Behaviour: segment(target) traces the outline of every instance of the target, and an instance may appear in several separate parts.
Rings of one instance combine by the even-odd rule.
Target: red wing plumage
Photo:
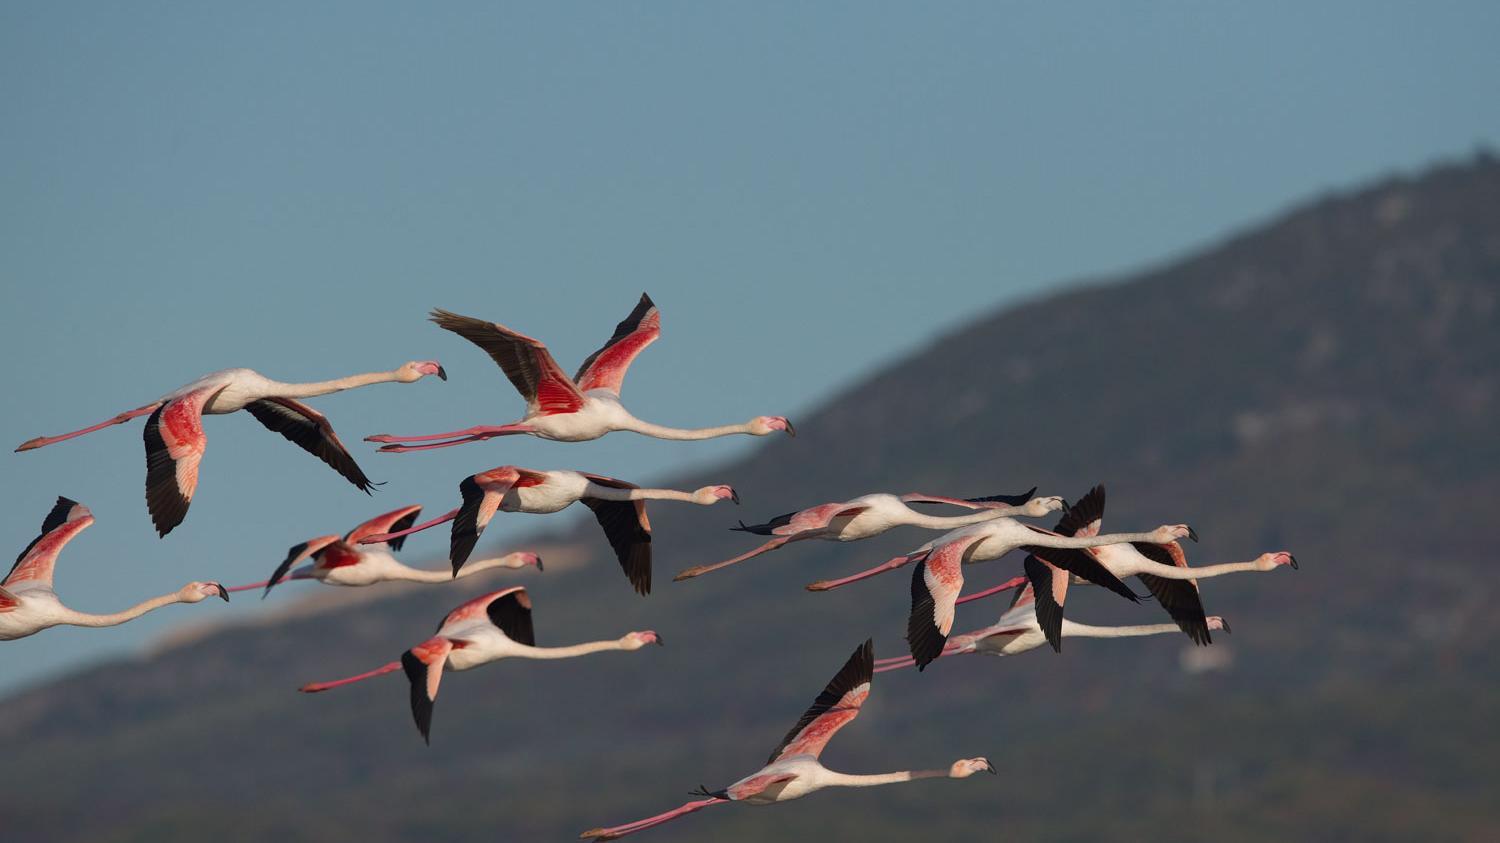
[[[14,586],[24,582],[38,583],[51,588],[56,560],[63,547],[75,536],[95,521],[87,507],[64,497],[59,496],[43,523],[40,534],[22,552],[6,577],[0,584]]]
[[[873,642],[867,639],[850,657],[769,757],[768,764],[796,755],[810,755],[816,758],[839,729],[855,718],[868,695],[874,667]]]
[[[660,313],[647,294],[643,293],[640,300],[629,316],[618,324],[613,334],[606,344],[585,360],[574,379],[580,392],[604,388],[618,396],[627,370],[637,355],[658,338],[660,331]]]
[[[499,365],[513,385],[527,402],[529,415],[575,413],[584,406],[584,396],[560,368],[543,343],[498,324],[435,309],[431,314],[431,320],[441,327],[458,334],[481,348]]]
[[[184,520],[196,487],[199,465],[206,446],[206,440],[201,421],[202,409],[224,386],[202,388],[165,402],[150,415],[143,430],[147,466],[146,495],[148,510],[160,536],[164,536]]]
[[[264,426],[321,460],[362,491],[370,493],[374,486],[342,443],[325,416],[307,405],[289,398],[271,397],[249,403],[245,409]]]
[[[294,565],[306,558],[316,555],[326,547],[339,540],[336,535],[329,535],[320,537],[292,546],[285,557],[266,584],[262,597],[264,598],[275,585],[279,584]]]
[[[402,531],[414,525],[422,509],[421,505],[409,505],[375,517],[357,526],[344,537],[344,541],[352,545],[358,545],[361,539],[369,536]],[[385,543],[390,550],[399,552],[407,536],[400,536]]]

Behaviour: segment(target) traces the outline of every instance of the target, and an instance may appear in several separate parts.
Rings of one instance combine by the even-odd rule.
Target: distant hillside
[[[1247,559],[1266,549],[1293,549],[1303,568],[1204,581],[1208,609],[1231,619],[1235,634],[1215,637],[1230,669],[1185,673],[1183,637],[1083,642],[1010,660],[971,657],[877,678],[866,712],[825,754],[829,765],[857,772],[944,765],[961,756],[988,754],[1001,776],[818,796],[772,810],[724,809],[653,830],[644,840],[1183,840],[1500,840],[1500,770],[1496,551],[1484,531],[1500,492],[1500,162],[1483,157],[1309,203],[1270,223],[1152,271],[986,315],[798,419],[799,438],[769,440],[747,458],[672,483],[734,482],[746,502],[739,510],[656,506],[656,592],[644,600],[632,594],[592,523],[550,541],[588,559],[581,567],[422,589],[213,633],[148,658],[105,665],[6,700],[0,726],[0,824],[6,840],[428,841],[569,839],[587,827],[635,819],[679,804],[696,785],[722,786],[756,767],[854,645],[874,634],[878,656],[901,652],[909,579],[904,571],[823,595],[803,591],[806,582],[868,566],[929,537],[911,530],[844,547],[809,543],[692,582],[670,582],[679,568],[727,557],[753,544],[724,526],[873,490],[985,494],[1030,488],[1074,498],[1099,480],[1110,484],[1108,528],[1139,529],[1184,519],[1204,536],[1188,553],[1196,564]],[[403,679],[393,677],[311,698],[294,693],[300,683],[373,668],[428,634],[447,608],[507,578],[532,590],[539,643],[557,644],[654,627],[667,647],[556,663],[503,663],[445,679],[429,749],[411,727]],[[1068,609],[1079,620],[1156,622],[1161,609],[1085,592]],[[1020,567],[1018,556],[969,570],[975,587],[998,581]],[[988,624],[1004,604],[964,606],[959,628]],[[504,460],[504,441],[476,447],[488,464]],[[416,537],[407,552],[437,551],[441,537]],[[502,515],[492,533],[515,535]]]

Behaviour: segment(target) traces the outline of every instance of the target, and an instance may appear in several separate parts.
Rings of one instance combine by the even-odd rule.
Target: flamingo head
[[[537,554],[532,552],[518,552],[510,554],[507,558],[509,563],[508,567],[519,569],[528,566],[534,566],[540,571],[544,570],[542,558]]]
[[[1255,561],[1255,566],[1257,571],[1270,571],[1282,566],[1289,566],[1296,570],[1300,565],[1292,554],[1286,551],[1280,551],[1261,554]]]
[[[446,381],[447,377],[445,370],[438,361],[412,361],[403,365],[398,371],[398,378],[400,382],[407,383],[415,382],[423,377],[435,375],[440,379]]]
[[[218,597],[229,603],[228,591],[220,584],[215,582],[191,582],[177,592],[179,601],[185,603],[198,603],[210,597]]]
[[[624,649],[628,651],[638,650],[649,644],[655,644],[663,647],[663,641],[660,635],[654,631],[647,630],[645,631],[636,631],[628,633],[620,639]]]
[[[1233,632],[1227,622],[1221,616],[1210,616],[1206,618],[1207,628],[1212,631],[1217,631],[1221,630],[1227,633]]]
[[[749,433],[756,436],[763,436],[778,431],[784,431],[790,436],[795,437],[797,432],[789,420],[782,416],[760,416],[751,420]]]
[[[1026,515],[1032,517],[1042,517],[1052,512],[1059,511],[1064,508],[1064,500],[1059,496],[1035,497],[1022,506]]]
[[[997,772],[991,763],[983,757],[964,759],[954,762],[950,769],[949,778],[966,778],[979,772],[988,772],[993,774]]]
[[[720,500],[731,500],[737,505],[740,501],[737,492],[729,485],[716,485],[699,488],[693,492],[693,499],[696,504],[711,505]]]

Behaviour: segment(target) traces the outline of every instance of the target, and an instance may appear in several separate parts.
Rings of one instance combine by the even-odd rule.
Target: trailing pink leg
[[[741,562],[778,548],[789,542],[791,538],[778,538],[767,542],[760,546],[748,552],[722,562],[685,569],[674,578],[674,582],[691,578]]]
[[[360,539],[358,544],[368,544],[383,543],[393,539],[428,529],[453,520],[460,510],[456,508],[447,513],[422,523],[400,531],[367,536]]]
[[[343,679],[326,682],[310,683],[300,687],[299,691],[306,693],[318,693],[337,687],[379,676],[402,669],[402,664],[398,661],[389,663],[381,667],[371,671]]]
[[[23,443],[14,450],[17,452],[26,451],[74,438],[111,426],[120,424],[133,418],[151,413],[160,406],[159,402],[115,415],[110,419],[92,426],[73,432],[55,436],[37,437]]]
[[[387,434],[372,435],[365,437],[365,441],[380,443],[414,442],[426,442],[463,437],[485,437],[529,432],[532,428],[528,425],[511,424],[496,426],[476,426],[465,429],[437,434],[414,436],[398,436]]]
[[[1025,576],[1019,576],[1006,581],[1000,585],[958,598],[955,605],[961,604],[987,597],[994,594],[1024,586],[1028,581]]]
[[[271,584],[270,580],[261,582],[227,588],[224,590],[231,593],[256,589],[265,587]],[[294,580],[298,580],[311,578],[309,574],[304,571],[296,571],[282,578],[279,582],[284,582]]]
[[[897,557],[868,570],[839,579],[819,581],[808,585],[806,589],[810,591],[821,591],[833,589],[901,567],[926,557],[928,552],[924,552]]]
[[[730,800],[718,798],[710,798],[686,803],[678,808],[635,822],[609,828],[598,828],[587,831],[580,835],[580,839],[611,840],[651,828],[676,818],[716,804],[726,803]]]

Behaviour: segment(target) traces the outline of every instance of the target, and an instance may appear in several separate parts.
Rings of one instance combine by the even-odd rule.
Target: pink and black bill
[[[911,610],[908,621],[907,639],[911,655],[919,672],[941,655],[948,637],[937,625],[935,599],[927,587],[926,576],[928,560],[924,557],[914,568],[911,586]]]
[[[873,641],[867,638],[852,654],[815,700],[769,756],[767,763],[774,763],[783,750],[812,722],[840,703],[850,691],[872,681],[874,669]],[[714,792],[706,792],[701,795],[724,797]]]

